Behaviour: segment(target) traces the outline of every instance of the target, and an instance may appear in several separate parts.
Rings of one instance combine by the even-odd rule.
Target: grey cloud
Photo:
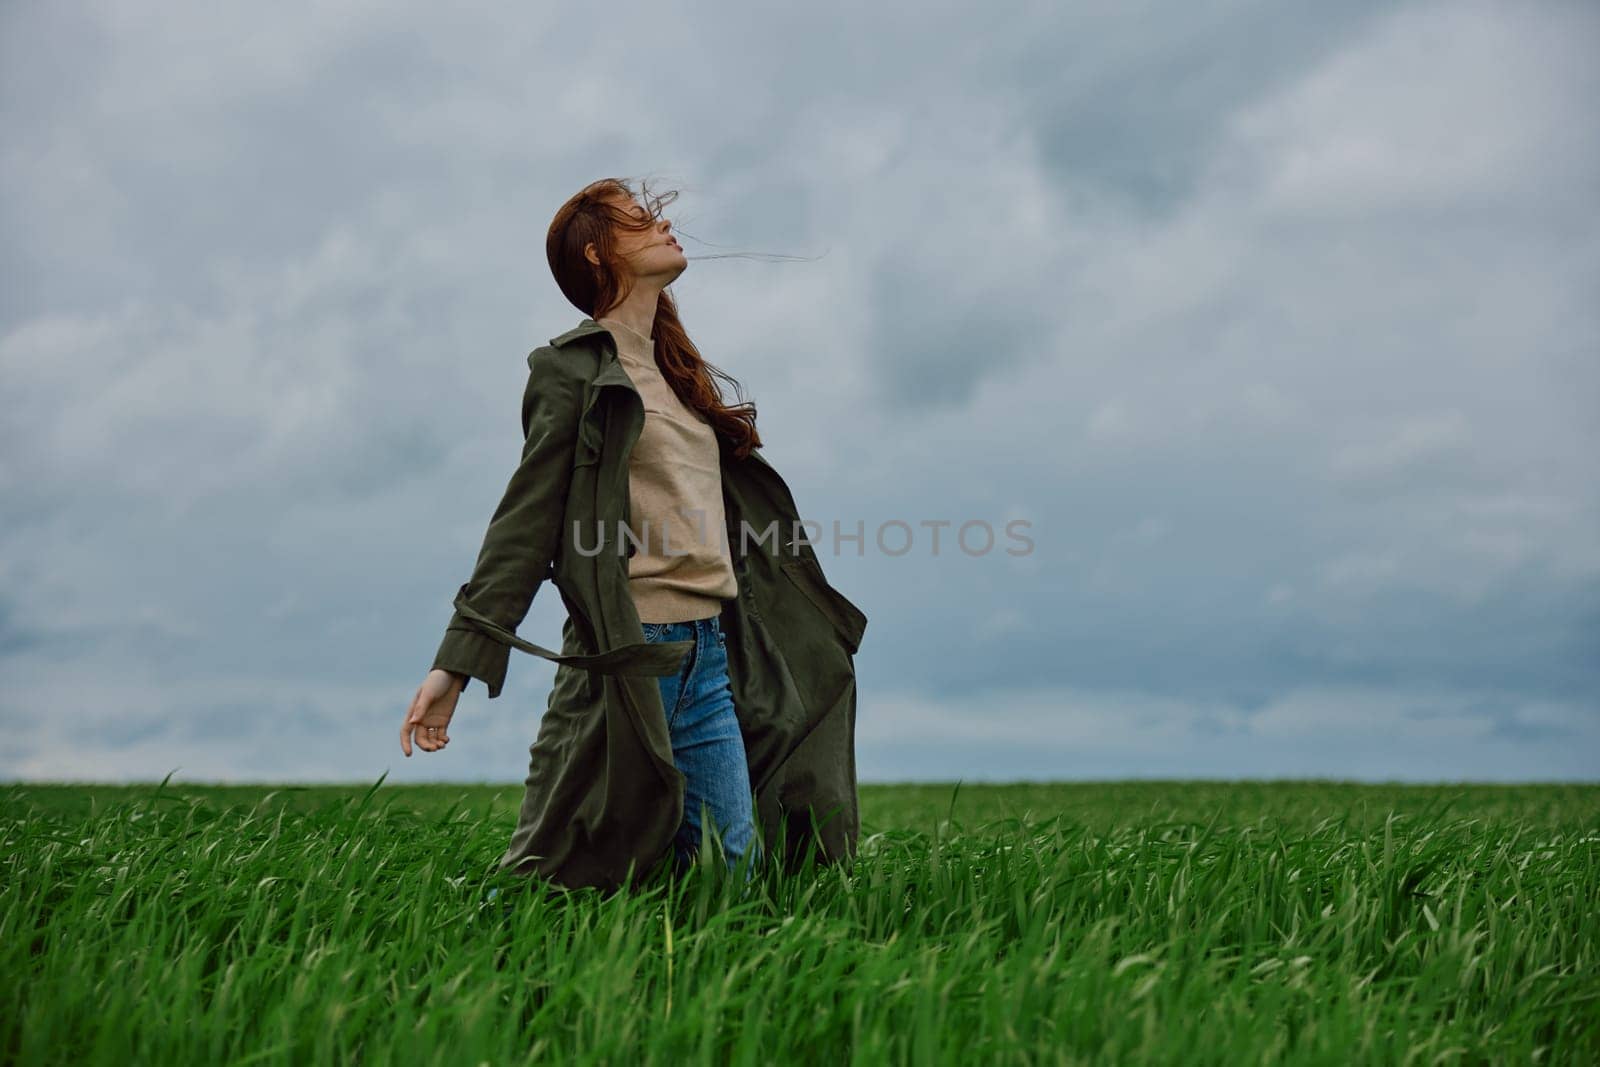
[[[1057,178],[1149,216],[1164,217],[1194,191],[1228,119],[1235,111],[1297,80],[1305,71],[1350,45],[1388,5],[1373,2],[1305,7],[1247,1],[1173,9],[1163,4],[1116,5],[1097,11],[1067,11],[1052,33],[1022,33],[994,58],[995,75],[1014,78],[1038,140],[1042,161]]]

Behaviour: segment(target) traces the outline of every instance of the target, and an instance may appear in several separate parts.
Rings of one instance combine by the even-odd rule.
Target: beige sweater
[[[738,589],[726,535],[718,444],[711,424],[679,399],[656,366],[653,341],[614,318],[597,319],[615,338],[619,361],[643,398],[645,421],[629,459],[631,532],[641,545],[628,562],[630,589],[641,622],[655,623],[697,620],[720,614],[723,600],[737,596]]]

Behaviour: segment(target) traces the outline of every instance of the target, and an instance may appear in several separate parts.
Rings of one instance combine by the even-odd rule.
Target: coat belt
[[[566,655],[523,640],[514,633],[475,609],[466,601],[464,585],[454,600],[454,607],[473,628],[507,645],[555,663],[606,674],[630,676],[664,676],[676,674],[681,668],[684,657],[693,649],[695,642],[691,640],[660,642],[641,641],[618,646],[600,653]]]

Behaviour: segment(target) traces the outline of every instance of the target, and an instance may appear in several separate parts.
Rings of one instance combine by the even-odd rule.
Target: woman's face
[[[664,217],[652,220],[646,208],[636,200],[629,199],[616,202],[621,209],[639,222],[642,228],[634,229],[618,227],[615,234],[615,246],[619,256],[637,278],[649,279],[664,287],[687,268],[687,260],[683,250],[671,232],[671,221]],[[585,250],[591,263],[599,264],[592,242]]]

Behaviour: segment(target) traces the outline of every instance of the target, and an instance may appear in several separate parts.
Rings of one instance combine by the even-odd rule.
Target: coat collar
[[[585,317],[574,328],[549,339],[549,343],[558,348],[593,334],[604,335],[600,365],[593,382],[595,386],[618,385],[637,393],[637,388],[622,367],[615,350],[615,342],[608,329],[591,317]],[[771,469],[771,465],[761,454],[759,449],[752,449],[748,456],[764,467]]]
[[[586,316],[578,326],[550,339],[550,344],[559,347],[588,334],[596,332],[601,332],[609,334],[608,330],[594,319]]]
[[[592,334],[602,334],[606,343],[602,344],[602,355],[599,368],[594,380],[594,385],[620,385],[637,392],[637,388],[622,368],[615,351],[615,342],[608,329],[591,317],[584,317],[576,327],[550,339],[550,344],[558,348]]]

